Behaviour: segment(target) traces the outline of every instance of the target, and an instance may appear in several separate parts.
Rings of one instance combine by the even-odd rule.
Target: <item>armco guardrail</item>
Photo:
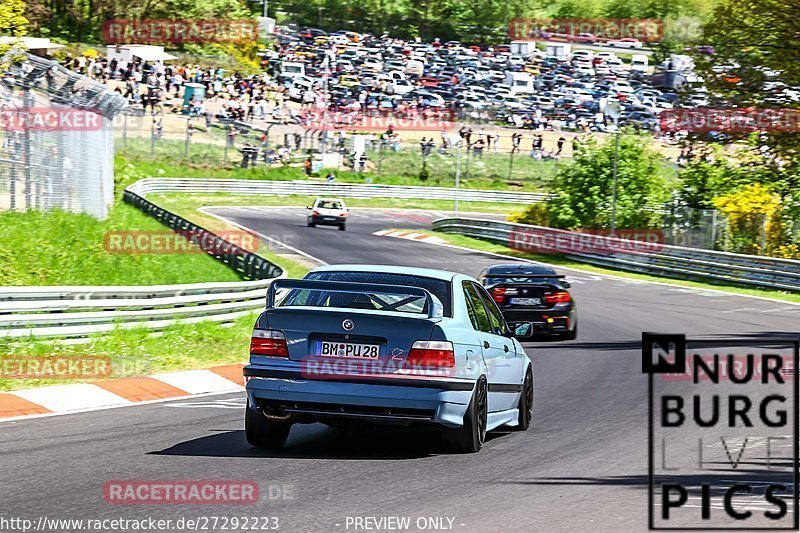
[[[254,281],[163,286],[35,287],[9,287],[0,289],[0,338],[50,337],[67,338],[78,338],[111,331],[116,328],[145,327],[151,329],[160,329],[176,323],[191,323],[203,321],[229,322],[264,305],[266,291],[273,279],[264,279]]]
[[[286,196],[290,195],[313,196],[335,196],[349,198],[384,198],[435,199],[485,202],[520,203],[525,204],[535,203],[547,198],[547,194],[537,193],[417,186],[403,186],[368,184],[334,183],[319,183],[305,180],[283,181],[257,180],[165,178],[147,178],[138,181],[126,189],[126,194],[131,193],[144,198],[147,194],[176,192],[193,193],[208,193],[221,192],[248,195],[269,195]]]
[[[42,338],[77,339],[112,331],[116,328],[130,328],[141,327],[158,330],[179,322],[184,324],[205,321],[228,322],[264,306],[266,291],[272,280],[285,274],[281,268],[265,259],[236,245],[189,221],[154,204],[135,192],[126,190],[123,199],[157,219],[173,230],[189,232],[192,241],[202,241],[209,254],[229,266],[250,281],[163,286],[37,287],[0,287],[0,338]]]
[[[144,193],[140,194],[130,187],[124,191],[124,200],[145,212],[173,230],[189,232],[194,236],[191,240],[201,240],[206,235],[210,236],[205,247],[209,254],[229,266],[247,279],[265,279],[278,277],[282,272],[281,268],[258,255],[229,242],[207,230],[185,219],[158,206],[144,198]],[[214,253],[223,250],[227,253]]]
[[[754,287],[794,291],[800,291],[800,261],[738,254],[700,249],[663,245],[657,245],[649,252],[631,250],[619,251],[605,250],[594,253],[579,252],[563,254],[568,257],[584,262],[624,270],[676,278],[730,283]],[[576,233],[537,226],[470,218],[455,217],[436,220],[433,224],[433,230],[449,233],[456,233],[502,244],[517,249],[525,249],[526,235],[534,234],[540,237],[549,235],[562,237],[566,234],[576,235]],[[582,234],[591,239],[597,235]]]

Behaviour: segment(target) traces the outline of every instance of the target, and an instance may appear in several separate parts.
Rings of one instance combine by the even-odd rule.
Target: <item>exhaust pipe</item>
[[[286,421],[290,419],[291,415],[287,413],[281,408],[271,408],[267,407],[262,410],[263,416],[269,420],[276,421]]]

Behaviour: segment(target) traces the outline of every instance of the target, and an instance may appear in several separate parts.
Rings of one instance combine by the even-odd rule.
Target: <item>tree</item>
[[[29,23],[28,19],[24,16],[25,10],[25,3],[21,0],[4,0],[0,5],[0,34],[16,37],[21,37],[26,35]],[[0,44],[0,56],[4,55],[13,46],[9,44]],[[5,65],[0,64],[0,72],[4,69]]]
[[[29,22],[25,15],[25,3],[21,0],[4,0],[0,5],[0,34],[18,37],[26,35]]]
[[[551,185],[552,191],[556,196],[547,202],[551,226],[564,229],[595,229],[608,227],[610,223],[612,199],[614,142],[599,144],[590,140],[582,151],[577,153],[573,162],[559,166]],[[659,216],[652,208],[661,205],[667,198],[667,183],[661,172],[661,157],[651,148],[646,140],[640,136],[622,135],[620,139],[619,155],[616,223],[619,228],[646,228],[658,226]]]
[[[698,67],[717,102],[716,107],[752,107],[799,108],[798,102],[785,93],[780,92],[780,87],[797,87],[800,83],[800,20],[796,15],[800,4],[796,0],[722,0],[715,10],[711,19],[704,29],[704,40],[714,47],[715,54],[698,63]],[[725,142],[741,141],[760,151],[763,155],[759,171],[765,183],[771,184],[793,216],[798,217],[800,213],[796,206],[800,201],[800,140],[797,131],[764,131],[759,134],[743,133],[727,133]],[[718,72],[721,65],[728,65],[724,72]]]

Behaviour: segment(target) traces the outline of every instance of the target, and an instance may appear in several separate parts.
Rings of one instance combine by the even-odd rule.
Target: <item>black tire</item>
[[[455,453],[474,453],[479,451],[485,442],[488,412],[488,386],[485,378],[481,377],[478,381],[473,395],[464,418],[464,423],[460,428],[446,429],[443,433],[443,443],[447,451]]]
[[[340,224],[339,226],[339,230],[341,231],[345,231],[346,229],[346,225],[344,224]]]
[[[567,340],[575,340],[577,337],[578,332],[578,328],[577,324],[576,324],[574,329],[565,333],[562,335],[562,339]]]
[[[518,424],[516,428],[519,431],[524,431],[528,429],[531,423],[533,415],[534,396],[533,381],[533,377],[531,368],[529,365],[523,384],[523,390],[519,400],[518,407],[519,412],[518,419]]]
[[[315,223],[309,221],[307,224],[308,227],[313,228],[315,227]]]
[[[253,447],[267,449],[279,449],[283,447],[288,437],[291,427],[291,423],[268,420],[261,412],[251,409],[249,403],[247,404],[245,418],[245,430],[247,442]]]

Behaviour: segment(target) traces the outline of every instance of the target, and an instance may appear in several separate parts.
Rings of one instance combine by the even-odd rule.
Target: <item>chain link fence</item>
[[[222,119],[212,114],[193,116],[157,108],[153,110],[137,107],[127,111],[121,118],[116,132],[118,152],[133,159],[150,159],[168,164],[174,162],[211,168],[228,167],[267,168],[294,167],[305,170],[305,162],[311,158],[313,174],[319,176],[322,169],[363,173],[366,182],[395,183],[397,179],[429,179],[432,183],[452,184],[457,171],[464,180],[475,179],[498,182],[498,184],[523,187],[541,186],[555,170],[554,162],[571,157],[579,143],[574,136],[550,132],[528,132],[515,141],[510,131],[484,129],[474,125],[470,134],[462,138],[457,130],[441,131],[396,131],[397,137],[387,137],[384,131],[323,130],[286,121]],[[534,144],[535,136],[545,133],[541,146]]]
[[[123,97],[101,84],[61,67],[57,63],[34,55],[9,52],[1,61],[9,67],[2,72],[0,84],[0,210],[59,209],[90,214],[101,219],[106,218],[114,193],[114,147],[113,120],[128,104]]]

